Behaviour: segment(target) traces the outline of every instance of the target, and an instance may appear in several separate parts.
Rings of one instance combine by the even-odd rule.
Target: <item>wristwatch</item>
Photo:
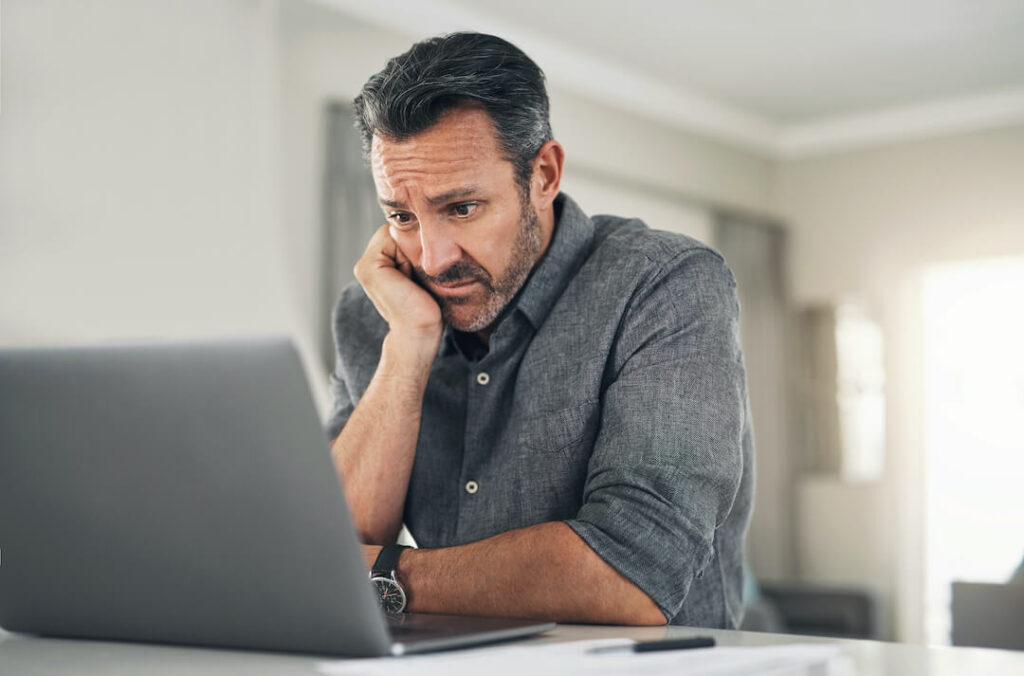
[[[403,545],[387,545],[382,548],[370,572],[370,580],[377,592],[382,609],[389,614],[401,614],[405,609],[407,602],[407,596],[397,577],[396,571],[399,558],[404,550],[410,548]]]

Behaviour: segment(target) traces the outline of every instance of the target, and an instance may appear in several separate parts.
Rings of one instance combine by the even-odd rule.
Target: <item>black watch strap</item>
[[[371,571],[371,576],[375,577],[384,576],[390,576],[392,572],[396,569],[400,557],[404,550],[408,549],[408,546],[395,544],[384,546],[378,555]]]

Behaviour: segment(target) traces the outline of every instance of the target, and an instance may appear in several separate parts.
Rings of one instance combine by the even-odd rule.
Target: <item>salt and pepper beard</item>
[[[414,268],[415,276],[434,298],[441,308],[443,320],[456,329],[465,332],[475,332],[483,330],[493,323],[524,284],[538,258],[541,246],[541,232],[538,214],[525,194],[520,201],[520,228],[513,243],[511,259],[508,267],[500,279],[496,280],[481,266],[471,258],[465,257],[437,276],[427,276],[421,268]],[[436,295],[423,281],[431,281],[437,284],[477,281],[484,287],[486,295],[483,304],[469,319],[458,321],[453,312],[453,306],[464,305],[472,301],[474,296],[450,297]]]

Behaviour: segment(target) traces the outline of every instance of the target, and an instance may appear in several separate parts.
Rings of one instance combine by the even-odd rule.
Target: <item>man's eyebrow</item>
[[[435,206],[470,196],[479,192],[479,187],[475,185],[470,185],[454,189],[433,197],[428,198],[428,204]],[[379,201],[382,205],[392,208],[405,208],[404,203],[381,198]]]
[[[479,192],[479,187],[475,185],[470,185],[451,190],[445,193],[429,198],[428,203],[432,206],[436,206],[456,200],[471,196]]]

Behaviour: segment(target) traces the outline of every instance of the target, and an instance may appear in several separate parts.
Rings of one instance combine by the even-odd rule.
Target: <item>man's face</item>
[[[446,321],[461,331],[480,331],[490,326],[523,284],[541,252],[542,234],[535,209],[516,183],[513,165],[502,155],[490,116],[480,107],[466,106],[447,111],[434,126],[409,139],[396,141],[374,136],[371,151],[371,163],[378,196],[388,220],[390,233],[402,253],[410,260],[416,280],[437,300]]]

